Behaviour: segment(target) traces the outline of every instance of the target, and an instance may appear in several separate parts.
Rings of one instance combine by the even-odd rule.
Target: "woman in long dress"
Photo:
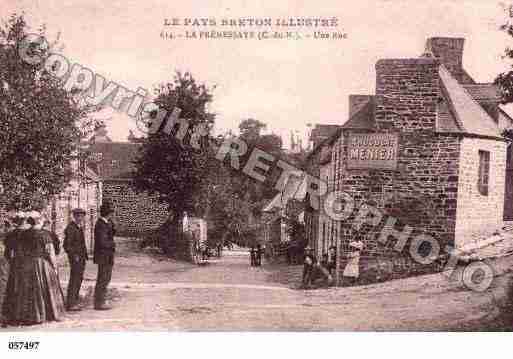
[[[48,321],[58,321],[62,319],[65,313],[64,298],[57,274],[53,244],[51,236],[41,229],[42,225],[42,220],[39,212],[31,211],[27,222],[33,226],[19,234],[15,246],[11,269],[13,289],[6,294],[3,309],[4,323],[10,325],[31,325],[38,324]]]
[[[343,273],[343,277],[342,281],[344,286],[351,286],[356,285],[360,274],[359,266],[360,264],[360,255],[363,248],[363,242],[359,241],[353,241],[349,243],[351,251],[348,255],[348,261],[345,268]]]

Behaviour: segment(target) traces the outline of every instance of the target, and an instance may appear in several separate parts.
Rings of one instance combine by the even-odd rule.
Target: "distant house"
[[[304,215],[302,199],[305,197],[306,184],[302,172],[299,171],[290,177],[284,189],[280,192],[267,203],[262,210],[261,222],[263,242],[268,246],[277,249],[283,245],[289,243],[291,240],[288,230],[291,220],[295,219],[304,224]]]
[[[132,135],[128,138],[132,141],[122,142],[114,142],[108,136],[106,128],[102,126],[97,129],[95,134],[91,139],[88,147],[89,157],[89,165],[101,178],[103,183],[102,198],[112,203],[115,209],[114,218],[118,228],[118,233],[124,235],[136,235],[146,233],[159,227],[168,217],[167,207],[163,204],[157,202],[157,200],[143,193],[139,194],[135,192],[131,185],[132,180],[131,173],[134,167],[132,162],[136,157],[141,145]]]

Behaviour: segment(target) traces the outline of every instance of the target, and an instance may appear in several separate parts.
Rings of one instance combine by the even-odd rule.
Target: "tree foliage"
[[[496,78],[494,82],[499,88],[501,92],[502,98],[502,103],[505,104],[513,102],[513,64],[511,69],[508,71],[499,74]],[[509,5],[504,8],[505,12],[507,15],[504,23],[500,26],[500,30],[507,34],[508,36],[513,37],[513,5]],[[507,46],[504,51],[503,59],[513,59],[513,48]]]
[[[267,173],[262,173],[266,181],[260,182],[242,171],[252,152],[256,148],[274,156],[276,159],[284,157],[281,138],[274,134],[263,134],[262,130],[267,127],[265,123],[251,118],[241,121],[239,126],[240,134],[236,137],[246,143],[248,149],[246,153],[240,157],[241,168],[235,169],[230,166],[229,159],[222,167],[216,160],[212,161],[214,165],[209,171],[209,186],[208,195],[210,207],[210,217],[216,228],[210,232],[221,242],[232,241],[242,246],[255,245],[260,237],[259,218],[261,214],[261,210],[268,201],[277,194],[274,184],[281,172],[276,166],[276,162],[268,163],[271,167]],[[217,142],[219,143],[223,140],[219,138]],[[229,133],[227,136],[236,136]]]
[[[18,50],[20,43],[29,32],[29,28],[23,16],[13,14],[0,29],[0,115],[0,189],[3,205],[9,209],[43,208],[51,197],[64,189],[72,176],[71,165],[76,155],[77,146],[81,138],[88,132],[91,122],[87,117],[88,109],[80,105],[75,96],[65,91],[62,82],[44,68],[43,63],[33,65],[26,62],[20,57]],[[39,46],[33,46],[28,50],[33,54],[37,53],[44,59],[49,53],[49,49]],[[45,36],[45,27],[37,29],[38,35]]]
[[[189,72],[176,72],[174,81],[160,85],[156,90],[157,96],[154,102],[159,108],[171,113],[176,108],[182,109],[180,118],[187,119],[189,128],[185,137],[181,140],[176,136],[181,127],[177,124],[169,134],[164,131],[158,131],[149,135],[142,144],[140,153],[135,162],[134,180],[133,185],[138,192],[147,192],[156,196],[162,203],[166,203],[169,209],[178,219],[182,218],[185,212],[194,216],[200,216],[204,214],[205,208],[201,195],[208,171],[209,151],[209,134],[214,123],[215,115],[209,111],[208,107],[212,100],[212,89],[198,83]],[[200,137],[200,146],[196,149],[191,144],[191,137],[195,128],[200,125],[204,126],[207,135]]]

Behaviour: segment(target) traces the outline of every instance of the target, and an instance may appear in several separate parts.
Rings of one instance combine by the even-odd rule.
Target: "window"
[[[478,189],[481,195],[487,196],[488,194],[489,177],[490,167],[490,151],[485,151],[479,150],[479,161],[478,184]]]

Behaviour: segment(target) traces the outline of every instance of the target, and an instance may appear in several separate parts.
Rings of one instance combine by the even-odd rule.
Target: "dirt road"
[[[305,291],[294,289],[295,283],[276,282],[284,267],[264,264],[261,268],[250,268],[247,253],[228,253],[218,260],[211,260],[209,265],[201,267],[168,259],[152,253],[138,251],[126,246],[117,257],[110,292],[114,307],[111,311],[93,311],[91,294],[94,286],[96,266],[88,262],[83,291],[86,308],[81,312],[68,314],[65,321],[26,328],[8,328],[8,330],[122,330],[211,331],[265,330],[282,331],[385,330],[497,330],[510,329],[508,320],[496,320],[505,302],[506,284],[512,257],[503,258],[498,264],[500,274],[491,289],[483,293],[468,291],[457,281],[449,281],[440,274],[418,277],[366,286]],[[67,266],[61,266],[60,273],[62,281],[67,282]]]

